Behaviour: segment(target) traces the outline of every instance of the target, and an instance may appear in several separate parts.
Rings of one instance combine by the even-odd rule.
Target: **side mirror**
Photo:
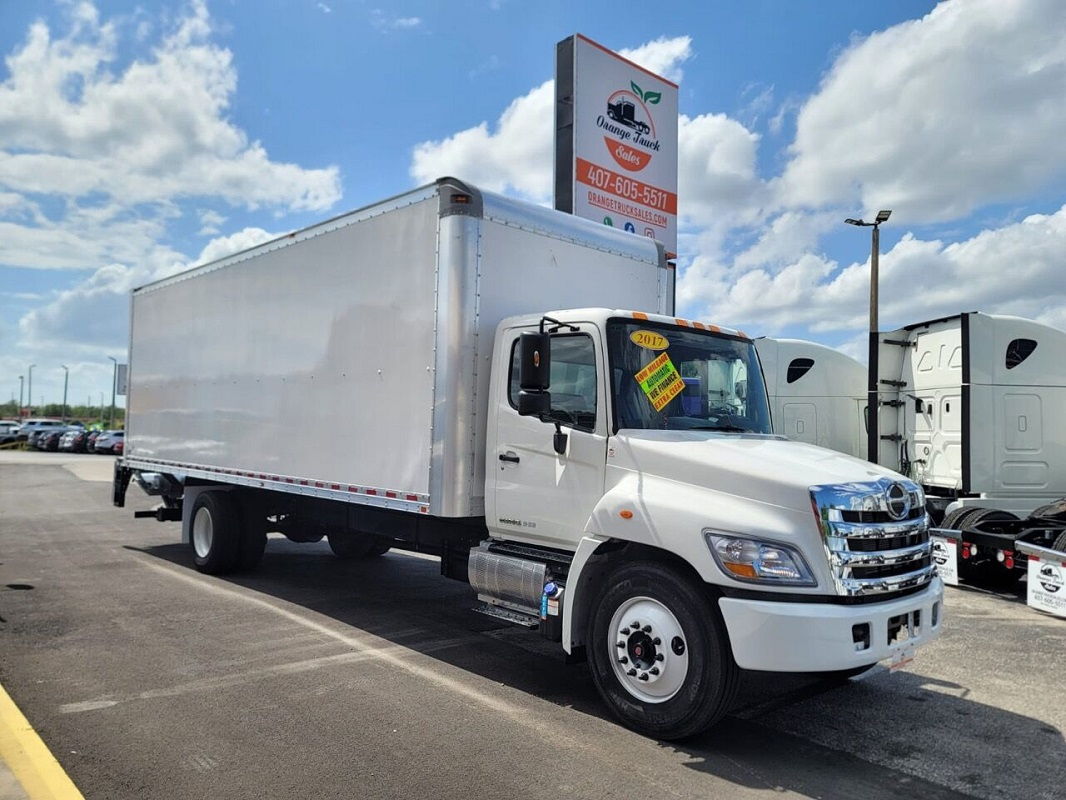
[[[527,391],[538,392],[545,392],[550,387],[550,335],[546,333],[525,332],[520,335],[519,344],[519,370],[520,388]]]
[[[540,417],[547,416],[550,411],[550,393],[541,391],[527,391],[523,389],[519,392],[518,401],[518,413],[522,416],[535,416]]]

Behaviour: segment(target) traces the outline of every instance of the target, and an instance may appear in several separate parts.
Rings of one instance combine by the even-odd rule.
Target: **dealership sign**
[[[678,113],[677,85],[635,64],[579,34],[557,44],[556,95],[555,208],[661,241],[670,257],[677,253],[677,135]]]

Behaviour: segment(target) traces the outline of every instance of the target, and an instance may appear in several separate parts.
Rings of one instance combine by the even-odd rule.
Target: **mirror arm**
[[[541,318],[539,326],[539,331],[542,335],[545,331],[545,322],[551,323],[555,326],[549,330],[549,333],[555,333],[564,327],[569,329],[572,332],[579,332],[579,328],[571,324],[561,322],[551,317],[545,316]]]

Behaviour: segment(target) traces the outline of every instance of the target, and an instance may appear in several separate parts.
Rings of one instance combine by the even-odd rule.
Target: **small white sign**
[[[1066,617],[1066,563],[1046,560],[1037,556],[1029,555],[1027,581],[1027,604],[1031,607],[1061,617]]]
[[[932,546],[932,559],[936,566],[937,572],[944,584],[955,586],[959,585],[958,570],[958,539],[931,535],[930,539]]]

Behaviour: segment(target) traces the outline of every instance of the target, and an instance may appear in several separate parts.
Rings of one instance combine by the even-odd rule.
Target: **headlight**
[[[720,568],[729,576],[745,582],[778,584],[796,586],[817,586],[816,581],[801,554],[790,546],[772,542],[708,532],[705,535],[712,554]]]

